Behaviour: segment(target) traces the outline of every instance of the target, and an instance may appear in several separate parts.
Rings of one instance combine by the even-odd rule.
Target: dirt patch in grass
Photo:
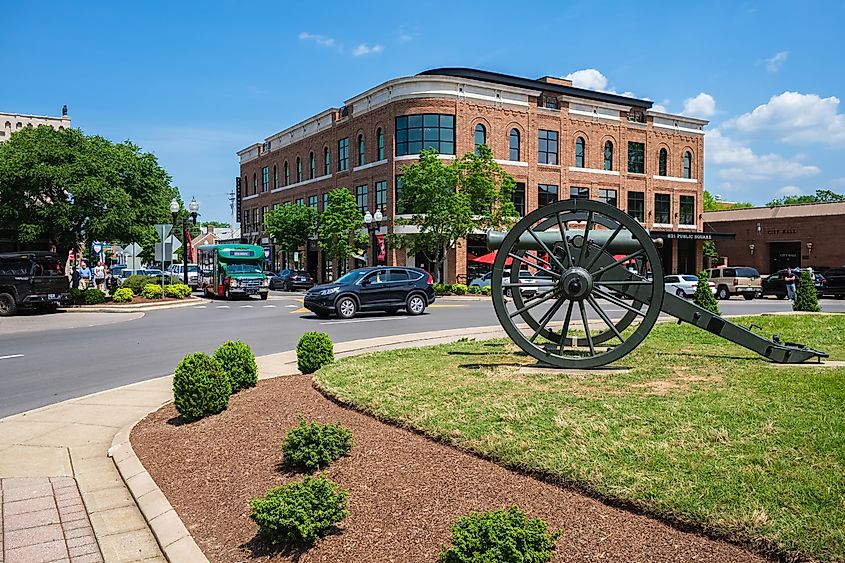
[[[760,557],[734,545],[679,531],[661,522],[606,505],[575,492],[525,476],[405,430],[381,423],[364,414],[340,407],[313,389],[310,377],[300,376],[265,381],[232,397],[228,411],[192,424],[180,424],[172,404],[152,414],[134,428],[131,438],[135,451],[211,561],[388,562],[436,561],[440,546],[449,542],[449,526],[458,515],[515,505],[565,531],[556,544],[555,561],[697,562],[706,561],[735,562],[765,561]],[[296,425],[298,413],[323,422],[339,421],[354,433],[352,454],[332,464],[327,475],[350,491],[350,516],[340,523],[337,532],[301,552],[283,554],[271,551],[257,535],[257,527],[249,518],[248,499],[262,495],[270,488],[302,477],[280,465],[279,445],[287,431]]]

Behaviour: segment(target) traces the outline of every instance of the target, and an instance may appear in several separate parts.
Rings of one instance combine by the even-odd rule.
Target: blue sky
[[[67,103],[74,127],[118,141],[127,139],[156,154],[186,199],[197,196],[204,219],[229,220],[228,196],[239,170],[236,151],[391,78],[443,66],[466,66],[529,77],[571,75],[578,85],[648,98],[673,113],[686,113],[711,120],[706,139],[705,188],[726,198],[761,204],[782,194],[809,193],[824,187],[845,194],[845,108],[843,104],[845,37],[845,2],[544,2],[262,2],[6,2],[2,9],[3,31],[0,35],[0,67],[5,75],[0,90],[0,111],[56,116]]]

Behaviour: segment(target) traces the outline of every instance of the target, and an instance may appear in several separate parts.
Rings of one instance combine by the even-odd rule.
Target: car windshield
[[[683,280],[691,282],[697,282],[698,280],[697,276],[689,275],[685,275],[681,276]]]
[[[226,266],[227,273],[232,274],[244,274],[255,273],[259,274],[262,273],[262,269],[259,265],[251,264],[247,264],[231,263]]]
[[[760,275],[756,269],[748,267],[740,267],[736,269],[736,277],[759,277]]]
[[[189,265],[188,268],[189,273],[193,273],[198,272],[198,266],[194,265]]]
[[[353,283],[367,272],[360,270],[355,270],[344,275],[337,279],[335,283],[342,284],[349,284]]]

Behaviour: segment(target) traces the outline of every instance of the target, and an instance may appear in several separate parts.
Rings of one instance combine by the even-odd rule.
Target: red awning
[[[472,259],[467,258],[469,262],[492,265],[496,258],[496,251],[494,251],[483,255],[479,257],[475,257]],[[510,266],[513,260],[510,256],[506,261],[505,265]]]

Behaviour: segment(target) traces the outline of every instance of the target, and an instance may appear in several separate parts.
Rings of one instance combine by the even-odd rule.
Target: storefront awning
[[[678,239],[679,240],[700,240],[704,241],[724,239],[734,239],[737,235],[733,233],[699,232],[691,231],[661,231],[651,230],[650,235],[654,238],[662,238],[668,240]]]

